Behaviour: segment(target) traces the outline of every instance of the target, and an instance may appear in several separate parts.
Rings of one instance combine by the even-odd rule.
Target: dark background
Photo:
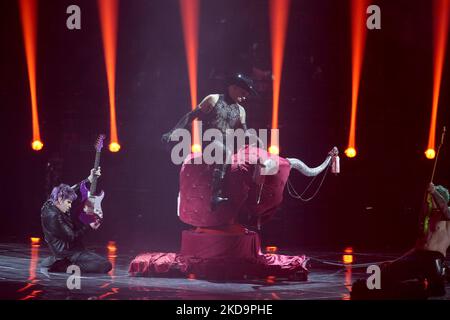
[[[382,30],[368,31],[360,91],[357,131],[358,157],[350,160],[341,154],[342,175],[328,176],[318,196],[305,204],[286,195],[278,214],[262,230],[263,242],[285,248],[341,248],[350,245],[357,249],[402,249],[414,243],[418,216],[427,182],[430,178],[433,162],[425,159],[432,97],[433,62],[431,1],[388,0],[375,2],[381,9]],[[17,1],[3,0],[1,6],[1,28],[0,77],[2,174],[0,240],[25,242],[31,236],[40,236],[40,208],[54,182],[76,183],[87,176],[94,160],[93,144],[99,132],[110,133],[107,88],[97,4],[91,0],[40,0],[38,16],[37,88],[41,133],[45,146],[41,152],[31,151],[31,117],[28,78]],[[119,139],[123,149],[118,153],[103,152],[101,165],[103,172],[99,187],[105,190],[106,197],[103,203],[106,219],[101,229],[89,237],[89,242],[101,244],[109,240],[116,240],[119,246],[143,250],[177,250],[182,229],[190,228],[175,216],[179,166],[171,164],[170,154],[161,150],[160,139],[190,107],[189,87],[179,7],[176,0],[128,0],[120,2],[117,59],[117,110]],[[336,145],[343,152],[347,146],[351,98],[351,41],[349,1],[319,0],[312,1],[292,0],[281,89],[280,114],[281,156],[300,158],[312,167],[321,163],[332,146]],[[202,0],[199,45],[199,99],[210,93],[222,92],[223,84],[220,79],[226,72],[241,71],[250,73],[253,67],[271,70],[268,0]],[[259,102],[252,101],[246,108],[249,127],[268,128],[271,122],[271,96],[267,92]],[[437,142],[443,125],[449,125],[449,89],[450,79],[449,48],[444,67],[439,108]],[[441,151],[435,182],[448,186],[450,182],[449,141]],[[66,8],[73,3],[81,7],[82,30],[68,30]],[[310,180],[294,172],[290,178],[300,192]],[[57,170],[60,175],[48,176],[49,168]]]

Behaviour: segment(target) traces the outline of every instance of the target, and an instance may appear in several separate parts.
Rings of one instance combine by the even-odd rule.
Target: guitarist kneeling
[[[42,267],[47,268],[51,272],[66,272],[68,265],[77,265],[82,273],[108,273],[112,267],[111,263],[105,258],[93,252],[86,250],[82,242],[82,237],[90,230],[94,230],[98,229],[101,223],[101,218],[97,216],[93,218],[86,218],[86,207],[89,206],[84,203],[86,198],[82,191],[87,189],[85,184],[95,182],[101,174],[100,166],[98,169],[92,169],[89,177],[73,187],[65,184],[61,184],[53,189],[50,198],[44,204],[41,210],[41,221],[45,239],[53,255],[45,259],[41,264]],[[85,210],[78,216],[70,215],[70,210],[73,204],[81,191],[81,200]]]

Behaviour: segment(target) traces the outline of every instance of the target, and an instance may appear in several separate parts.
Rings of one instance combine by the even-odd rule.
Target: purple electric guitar
[[[97,196],[96,193],[97,181],[98,177],[94,175],[93,180],[90,186],[90,189],[88,190],[84,183],[80,189],[82,195],[82,199],[86,199],[83,207],[83,211],[80,216],[80,220],[86,223],[96,222],[99,219],[103,219],[103,212],[101,207],[101,203],[105,195],[103,191]],[[99,135],[99,136],[95,144],[96,156],[95,155],[94,171],[98,170],[100,164],[100,160],[101,150],[103,147],[103,142],[105,138],[105,135]]]

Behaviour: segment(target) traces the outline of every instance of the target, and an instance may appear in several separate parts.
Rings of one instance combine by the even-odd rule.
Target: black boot
[[[215,211],[218,205],[227,201],[228,201],[228,198],[223,196],[223,191],[225,176],[227,170],[227,166],[226,165],[222,165],[221,167],[215,168],[213,173],[212,188],[211,206],[213,211]]]

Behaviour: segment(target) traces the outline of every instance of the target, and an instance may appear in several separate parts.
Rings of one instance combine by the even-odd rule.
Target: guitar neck
[[[94,195],[96,191],[97,181],[97,176],[94,175],[93,180],[90,187],[90,191],[89,189],[91,195]],[[100,156],[101,154],[98,150],[96,153],[94,165],[94,170],[96,171],[98,168],[100,164]]]

